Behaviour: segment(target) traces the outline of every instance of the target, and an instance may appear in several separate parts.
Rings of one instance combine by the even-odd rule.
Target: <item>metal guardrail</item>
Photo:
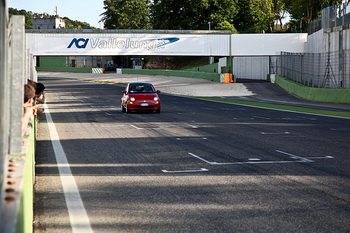
[[[13,16],[9,19],[6,0],[1,0],[0,5],[0,112],[0,199],[0,233],[25,232],[32,232],[33,178],[33,169],[34,143],[35,139],[34,128],[35,122],[32,121],[26,135],[22,137],[22,126],[24,85],[27,79],[37,81],[36,72],[33,65],[33,56],[26,50],[25,41],[24,16]]]

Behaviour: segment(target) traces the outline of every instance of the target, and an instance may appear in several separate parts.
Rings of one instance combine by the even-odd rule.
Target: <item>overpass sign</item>
[[[230,34],[148,34],[144,33],[134,34],[102,33],[83,33],[79,34],[69,33],[26,33],[27,41],[27,46],[34,55],[41,56],[72,56],[77,55],[81,56],[128,55],[154,55],[177,56],[229,56],[229,46]]]

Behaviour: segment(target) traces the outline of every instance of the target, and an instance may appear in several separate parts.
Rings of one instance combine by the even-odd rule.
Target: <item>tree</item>
[[[216,29],[229,30],[235,33],[236,31],[232,23],[234,17],[237,12],[236,1],[230,0],[154,0],[151,6],[151,14],[153,27],[157,29],[184,30],[208,30],[210,25],[211,29]]]
[[[63,17],[63,18],[65,22],[65,28],[72,29],[95,29],[95,27],[93,27],[89,24],[85,22],[83,22],[76,20],[72,20],[67,17]]]
[[[105,28],[110,29],[150,29],[149,8],[148,6],[150,1],[146,0],[104,0],[104,6],[105,12],[101,14],[103,16],[101,20],[104,24]]]
[[[305,32],[307,28],[305,26],[310,24],[312,20],[317,18],[320,16],[321,10],[322,5],[334,5],[339,4],[343,1],[339,0],[306,0],[308,1],[302,0],[283,0],[284,4],[285,4],[285,8],[290,14],[295,23],[299,24],[304,25],[304,30]]]
[[[273,6],[274,19],[279,22],[281,29],[283,25],[282,19],[283,20],[287,12],[283,0],[272,0]]]
[[[239,11],[236,18],[234,20],[234,24],[236,28],[237,28],[239,32],[249,33],[253,33],[272,32],[275,19],[275,16],[273,0],[243,0],[238,2]]]
[[[28,29],[32,29],[32,16],[34,14],[30,11],[28,11],[28,12],[22,9],[23,10],[18,10],[14,8],[9,8],[9,13],[10,17],[12,15],[24,15],[25,17],[25,28]]]

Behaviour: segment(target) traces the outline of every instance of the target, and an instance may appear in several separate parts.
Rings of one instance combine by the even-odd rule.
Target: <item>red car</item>
[[[155,90],[154,86],[150,83],[144,82],[130,82],[124,91],[122,91],[123,95],[121,99],[121,108],[122,112],[126,112],[127,113],[131,111],[142,110],[152,110],[159,113],[161,108],[160,99],[158,95],[160,92],[159,90]]]

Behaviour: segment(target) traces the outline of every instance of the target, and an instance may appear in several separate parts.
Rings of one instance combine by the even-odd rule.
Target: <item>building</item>
[[[56,18],[33,18],[32,25],[33,23],[33,29],[56,29],[65,28],[65,20],[58,17]]]

